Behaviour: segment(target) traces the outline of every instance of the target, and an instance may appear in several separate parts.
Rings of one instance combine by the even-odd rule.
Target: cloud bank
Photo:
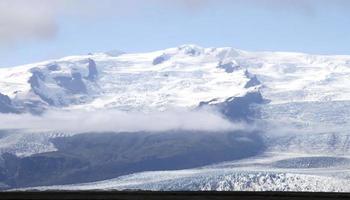
[[[20,129],[36,131],[57,131],[74,133],[97,132],[135,132],[142,131],[157,132],[175,130],[206,131],[213,131],[218,132],[242,129],[244,124],[233,124],[217,113],[209,110],[185,111],[169,111],[148,113],[124,112],[116,110],[101,110],[99,111],[49,111],[41,116],[34,116],[30,114],[0,114],[0,129]]]
[[[31,0],[27,1],[21,0],[2,0],[0,3],[0,44],[6,44],[29,39],[38,39],[36,38],[47,39],[53,37],[56,33],[58,29],[58,26],[56,22],[57,5],[53,2],[37,0]]]

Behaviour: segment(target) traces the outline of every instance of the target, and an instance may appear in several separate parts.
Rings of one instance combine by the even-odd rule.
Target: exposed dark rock
[[[153,60],[153,65],[157,65],[162,63],[168,60],[169,59],[168,56],[169,55],[163,54],[157,57]]]
[[[225,70],[225,72],[230,73],[231,73],[237,70],[241,69],[241,67],[235,63],[233,62],[232,61],[223,63],[221,60],[218,65],[218,68],[221,68]]]
[[[260,92],[256,91],[257,92],[252,92],[248,93],[244,96],[240,97],[232,97],[221,103],[215,103],[216,100],[214,100],[206,102],[201,102],[199,106],[199,107],[206,106],[214,107],[216,108],[229,119],[233,121],[243,121],[250,122],[254,120],[255,118],[259,117],[259,110],[252,107],[255,104],[261,104],[265,102]]]
[[[22,187],[43,185],[66,184],[96,181],[113,178],[131,173],[152,170],[172,170],[196,167],[219,162],[244,158],[255,155],[263,151],[265,148],[258,133],[240,132],[215,133],[182,131],[171,131],[173,132],[153,133],[111,133],[83,134],[70,137],[58,138],[54,139],[53,141],[58,151],[39,154],[23,158],[19,158],[10,154],[4,156],[4,165],[0,169],[0,174],[2,174],[2,182],[13,187]]]
[[[70,93],[75,94],[83,94],[87,92],[87,90],[84,82],[83,82],[81,74],[76,72],[77,73],[73,73],[71,77],[65,76],[58,76],[54,78],[59,86],[65,89]]]
[[[45,76],[41,70],[40,72],[40,69],[37,69],[35,68],[31,70],[32,75],[28,81],[28,82],[31,86],[32,91],[37,95],[45,102],[49,104],[49,105],[56,106],[54,101],[45,95],[45,93],[41,90],[41,86],[40,84],[45,81]]]
[[[247,88],[257,86],[261,84],[261,83],[257,78],[255,75],[254,76],[250,78],[248,82],[246,83],[244,87]]]
[[[11,100],[8,96],[1,93],[0,94],[0,113],[18,113],[18,111],[13,104]]]
[[[47,69],[51,71],[56,71],[60,70],[60,66],[56,63],[52,63],[47,65]]]
[[[202,50],[198,47],[191,45],[184,45],[178,48],[178,49],[184,53],[185,54],[191,56],[199,56],[202,52]]]
[[[261,84],[261,83],[256,76],[257,75],[254,75],[250,74],[246,69],[245,74],[245,76],[250,79],[249,80],[245,85],[245,88],[253,87]]]
[[[87,77],[87,79],[91,81],[95,81],[97,79],[98,75],[98,71],[96,66],[96,62],[95,64],[94,60],[90,59],[88,59],[88,67],[89,73]]]

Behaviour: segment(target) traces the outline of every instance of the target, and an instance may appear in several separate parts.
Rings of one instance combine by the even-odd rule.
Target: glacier
[[[265,145],[251,158],[240,158],[240,160],[209,165],[198,168],[168,170],[144,172],[140,171],[127,175],[82,183],[42,187],[38,189],[119,189],[172,190],[251,190],[262,191],[271,190],[294,191],[349,191],[349,169],[348,154],[350,150],[350,86],[350,55],[311,55],[302,53],[282,52],[250,52],[229,47],[217,48],[206,48],[195,45],[183,45],[178,47],[146,53],[96,53],[68,57],[20,66],[0,69],[0,116],[16,116],[27,115],[40,117],[51,111],[78,112],[97,112],[103,110],[116,110],[128,113],[137,112],[147,115],[157,112],[167,112],[177,109],[193,111],[200,109],[212,109],[222,114],[224,118],[233,123],[243,123],[248,132],[257,132],[259,137],[242,137],[241,141],[257,140]],[[13,130],[1,130],[0,139],[0,155],[10,153],[22,159],[61,151],[54,140],[73,137],[78,133],[53,130],[17,130],[14,126]]]
[[[204,48],[194,45],[184,45],[179,47],[147,53],[121,54],[113,57],[107,53],[100,53],[78,56],[71,56],[60,59],[31,64],[22,66],[0,69],[0,93],[9,97],[14,104],[24,107],[30,103],[39,102],[42,107],[53,106],[68,109],[82,109],[115,108],[125,110],[165,110],[171,107],[196,107],[199,103],[217,99],[225,100],[231,97],[244,96],[247,92],[260,90],[264,98],[271,100],[270,104],[278,104],[296,102],[306,102],[345,101],[349,100],[348,76],[350,63],[350,56],[328,56],[281,52],[249,52],[231,48]],[[163,57],[162,62],[156,61]]]
[[[181,170],[167,171],[153,171],[137,173],[120,177],[113,179],[95,182],[77,184],[48,186],[19,189],[22,190],[62,190],[66,191],[75,190],[139,190],[162,191],[294,191],[317,192],[349,192],[350,187],[349,182],[350,172],[346,168],[350,162],[350,158],[337,158],[339,162],[327,162],[327,159],[335,159],[314,154],[312,158],[321,162],[325,161],[325,165],[312,166],[309,161],[311,157],[306,157],[302,154],[283,154],[285,153],[273,154],[269,153],[262,156],[232,162],[228,162],[197,168]]]

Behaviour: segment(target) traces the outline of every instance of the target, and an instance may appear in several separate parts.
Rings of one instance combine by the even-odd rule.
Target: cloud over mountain
[[[5,129],[44,130],[59,132],[60,131],[80,133],[85,132],[126,132],[149,131],[153,132],[175,130],[212,131],[220,132],[221,131],[235,130],[243,128],[243,124],[233,124],[217,113],[212,111],[206,110],[193,111],[177,110],[162,112],[145,113],[125,112],[114,110],[102,110],[98,111],[50,111],[40,116],[34,116],[30,114],[0,114],[0,128]]]

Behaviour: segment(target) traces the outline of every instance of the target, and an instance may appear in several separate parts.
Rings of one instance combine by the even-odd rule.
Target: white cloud
[[[53,37],[56,33],[58,28],[55,17],[56,11],[56,5],[54,2],[50,3],[49,1],[35,0],[28,1],[20,0],[0,0],[0,44],[5,44],[15,42],[28,39],[32,39],[43,38],[45,39]]]
[[[0,125],[1,129],[14,129],[37,130],[46,130],[68,132],[78,133],[89,132],[126,132],[149,131],[155,132],[181,129],[182,130],[211,131],[219,132],[224,131],[241,129],[245,126],[242,124],[233,124],[227,120],[218,113],[212,111],[206,110],[191,111],[177,110],[160,112],[146,113],[125,112],[114,110],[102,110],[98,111],[49,111],[40,116],[35,116],[28,114],[0,114]]]

